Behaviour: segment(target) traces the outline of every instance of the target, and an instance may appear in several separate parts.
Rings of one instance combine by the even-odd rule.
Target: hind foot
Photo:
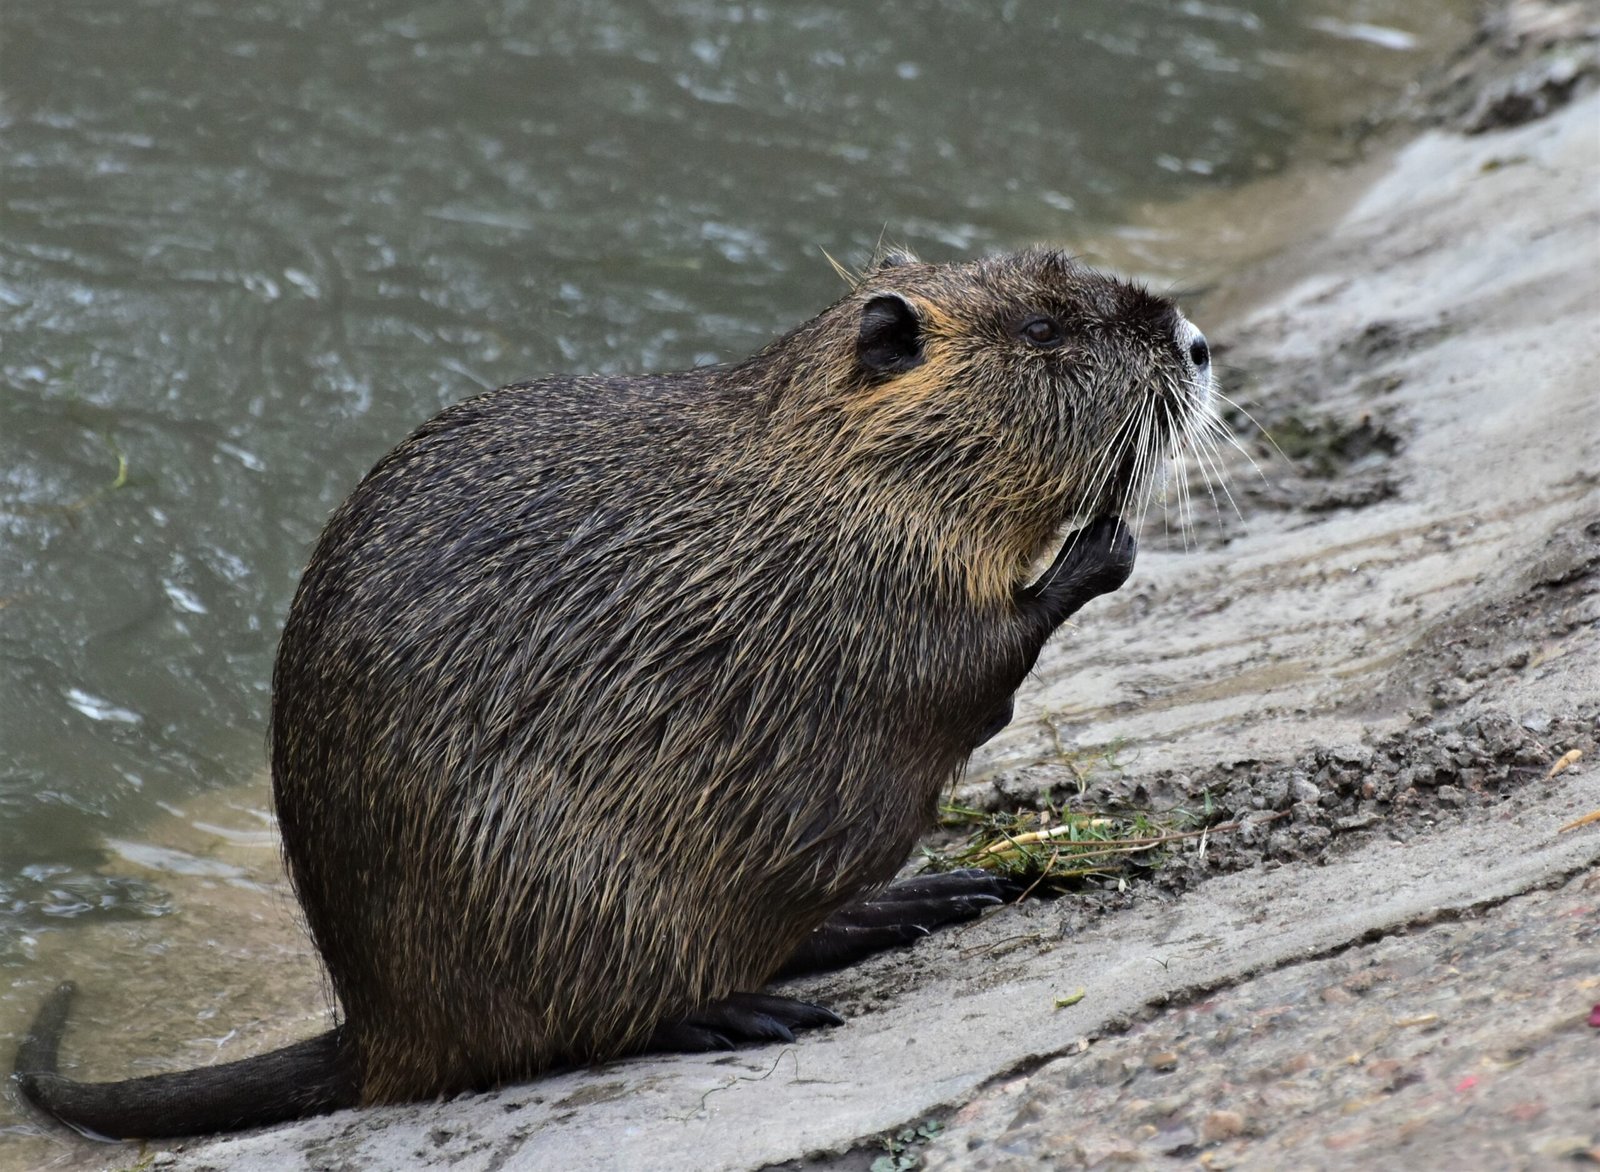
[[[794,1041],[794,1030],[842,1024],[842,1019],[824,1007],[782,996],[756,993],[737,993],[703,1007],[680,1020],[658,1026],[647,1045],[650,1051],[692,1052],[731,1049],[739,1045]]]
[[[873,896],[843,908],[818,927],[780,969],[775,979],[785,979],[843,968],[881,951],[909,945],[939,927],[975,919],[985,910],[1019,893],[1015,885],[986,871],[974,868],[914,877],[896,883]]]

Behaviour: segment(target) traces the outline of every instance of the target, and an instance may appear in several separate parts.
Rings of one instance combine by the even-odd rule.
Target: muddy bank
[[[1586,873],[1551,891],[1512,899],[1486,915],[1447,919],[1196,997],[1021,1077],[1004,1079],[940,1122],[933,1145],[920,1145],[927,1169],[1193,1165],[1211,1168],[1394,1168],[1407,1159],[1435,1168],[1505,1169],[1600,1161],[1594,1118],[1600,1082],[1595,1038],[1580,1007],[1599,998],[1600,877]]]
[[[1183,1158],[1264,1166],[1377,1159],[1406,1110],[1424,1123],[1403,1138],[1431,1150],[1462,1119],[1459,1087],[1482,1057],[1513,1006],[1540,998],[1513,1041],[1539,1085],[1514,1083],[1460,1143],[1458,1164],[1541,1159],[1549,1144],[1594,1143],[1581,1110],[1592,1090],[1579,1071],[1600,946],[1583,925],[1594,898],[1581,877],[1600,854],[1600,829],[1557,830],[1600,800],[1596,720],[1600,713],[1600,406],[1591,362],[1600,348],[1596,131],[1600,102],[1581,79],[1541,116],[1472,133],[1449,115],[1405,149],[1329,232],[1268,263],[1227,321],[1207,321],[1237,399],[1288,442],[1285,463],[1240,412],[1237,435],[1265,475],[1237,453],[1225,455],[1236,512],[1193,482],[1200,505],[1186,531],[1154,519],[1134,583],[1093,609],[1048,652],[1011,728],[975,766],[960,795],[972,804],[1013,805],[1070,792],[1082,806],[1205,804],[1244,827],[1177,857],[1145,883],[1012,910],[804,989],[846,1013],[848,1025],[793,1047],[624,1063],[449,1103],[342,1115],[258,1134],[158,1151],[153,1166],[184,1168],[750,1168],[854,1150],[863,1165],[876,1134],[934,1117],[938,1133],[913,1145],[929,1165],[1009,1167]],[[242,953],[235,934],[206,962],[277,990],[286,1012],[217,1029],[215,1054],[263,1048],[315,1027],[317,976],[286,907]],[[96,1075],[153,1052],[136,1023],[162,1008],[154,980],[101,1004],[122,1035],[77,1031],[69,1045]],[[273,882],[260,848],[221,836],[213,853],[219,924],[239,883]],[[57,1167],[129,1167],[140,1153],[57,1141],[48,1150]],[[1588,52],[1582,36],[1495,58],[1514,72],[1563,46]],[[1554,778],[1551,763],[1575,748],[1587,756]]]

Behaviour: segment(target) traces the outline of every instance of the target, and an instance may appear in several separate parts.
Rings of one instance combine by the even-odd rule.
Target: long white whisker
[[[1123,433],[1128,430],[1133,416],[1122,421],[1107,444],[1102,448],[1098,461],[1087,482],[1088,486],[1083,497],[1091,511],[1102,510],[1106,504],[1107,489],[1110,484],[1115,462],[1121,449]],[[1069,535],[1063,549],[1070,550],[1076,543],[1080,529]],[[1040,585],[1047,585],[1050,579],[1046,578]]]
[[[1095,474],[1094,483],[1094,495],[1090,498],[1095,508],[1103,508],[1107,502],[1103,498],[1110,486],[1116,465],[1122,458],[1127,441],[1132,440],[1139,413],[1132,413],[1123,420],[1102,452]]]
[[[1181,446],[1174,462],[1178,467],[1179,503],[1180,523],[1185,552],[1190,549],[1190,538],[1193,533],[1198,541],[1197,529],[1194,514],[1194,494],[1190,484],[1189,465],[1189,452],[1193,443],[1186,443]],[[1206,474],[1197,457],[1196,464],[1202,477]]]
[[[1213,394],[1222,402],[1240,412],[1261,434],[1284,461],[1292,466],[1293,462],[1272,437],[1271,433],[1260,423],[1251,412],[1236,401],[1214,389]]]
[[[1195,452],[1205,470],[1206,486],[1212,501],[1219,525],[1223,524],[1224,518],[1217,492],[1219,487],[1236,515],[1243,523],[1244,517],[1229,489],[1226,469],[1216,448],[1214,438],[1208,435],[1196,436]]]
[[[1144,529],[1154,494],[1151,440],[1155,413],[1155,400],[1147,399],[1141,412],[1138,432],[1136,437],[1135,458],[1132,481],[1140,498],[1139,503],[1137,532]]]

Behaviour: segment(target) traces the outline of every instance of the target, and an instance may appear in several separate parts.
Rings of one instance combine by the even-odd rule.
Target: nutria
[[[742,363],[663,376],[546,378],[482,394],[443,411],[377,464],[328,523],[297,589],[273,675],[272,776],[288,869],[344,1017],[335,1030],[277,1052],[216,1067],[105,1084],[77,1084],[54,1069],[71,986],[51,997],[17,1059],[21,1090],[38,1106],[79,1129],[114,1137],[192,1134],[263,1124],[349,1106],[431,1098],[652,1048],[697,1050],[838,1021],[824,1008],[759,991],[776,977],[837,966],[997,903],[998,881],[969,871],[888,886],[973,749],[1010,719],[1012,697],[1052,632],[1089,599],[1120,587],[1133,565],[1134,541],[1118,516],[1142,500],[1157,469],[1209,410],[1211,379],[1205,341],[1169,301],[1045,249],[938,267],[895,253],[874,264],[839,302]]]

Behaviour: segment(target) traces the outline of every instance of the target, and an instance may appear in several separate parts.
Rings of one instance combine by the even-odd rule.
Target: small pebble
[[[1422,1027],[1439,1025],[1441,1019],[1437,1013],[1427,1013],[1395,1020],[1394,1025],[1399,1028]]]
[[[1155,1070],[1164,1072],[1174,1070],[1178,1064],[1178,1057],[1176,1053],[1168,1051],[1164,1051],[1155,1054],[1150,1057],[1147,1064]]]
[[[1393,1059],[1386,1059],[1370,1063],[1367,1067],[1367,1072],[1371,1077],[1385,1081],[1391,1081],[1400,1074],[1403,1068],[1400,1061]]]
[[[1243,1134],[1245,1123],[1243,1117],[1237,1112],[1226,1110],[1219,1110],[1209,1113],[1201,1123],[1200,1134],[1202,1141],[1206,1143],[1214,1143]]]
[[[1185,1123],[1179,1122],[1171,1126],[1159,1130],[1152,1127],[1154,1134],[1150,1138],[1154,1139],[1162,1152],[1169,1155],[1187,1149],[1192,1149],[1197,1139],[1195,1131]]]
[[[1121,1112],[1124,1117],[1130,1120],[1140,1119],[1152,1106],[1151,1101],[1143,1098],[1135,1098],[1122,1104]]]
[[[1333,1151],[1340,1151],[1355,1145],[1368,1139],[1371,1134],[1370,1130],[1364,1128],[1359,1130],[1344,1132],[1325,1136],[1322,1140],[1322,1145],[1326,1148]]]
[[[1311,1068],[1315,1061],[1312,1055],[1308,1052],[1301,1052],[1281,1062],[1276,1069],[1276,1074],[1280,1077],[1286,1077],[1301,1073]]]

